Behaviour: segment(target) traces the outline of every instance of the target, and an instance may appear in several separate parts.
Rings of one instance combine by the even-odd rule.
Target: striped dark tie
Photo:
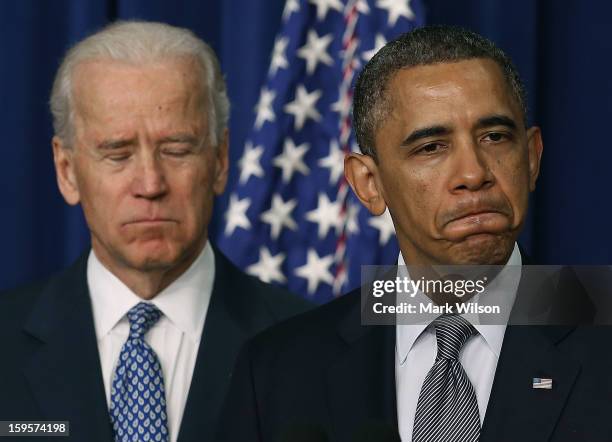
[[[471,335],[478,333],[473,326],[461,316],[454,314],[444,314],[432,322],[435,328],[438,350],[434,364],[424,380],[417,404],[412,438],[412,442],[478,442],[481,427],[477,401],[474,389],[458,359],[460,350]]]

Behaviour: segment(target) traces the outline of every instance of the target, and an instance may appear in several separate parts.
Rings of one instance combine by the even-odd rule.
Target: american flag
[[[361,265],[392,264],[397,260],[398,249],[389,213],[374,218],[361,205],[344,179],[343,160],[346,153],[358,150],[351,128],[350,114],[354,81],[359,70],[388,40],[423,24],[423,5],[416,0],[287,0],[282,17],[282,28],[276,39],[266,80],[254,110],[254,124],[238,164],[237,180],[231,191],[225,217],[225,226],[216,241],[231,259],[249,273],[267,282],[277,283],[318,303],[323,303],[359,285]]]
[[[536,389],[552,389],[553,384],[553,380],[549,378],[533,378],[533,388]]]

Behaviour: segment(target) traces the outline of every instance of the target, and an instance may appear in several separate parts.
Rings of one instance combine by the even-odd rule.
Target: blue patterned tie
[[[131,308],[127,314],[130,324],[130,333],[127,340],[122,348],[112,382],[110,413],[116,442],[161,441],[167,442],[169,439],[167,425],[166,403],[162,370],[157,356],[153,350],[144,340],[144,336],[147,332],[161,317],[161,312],[152,304],[142,302]]]

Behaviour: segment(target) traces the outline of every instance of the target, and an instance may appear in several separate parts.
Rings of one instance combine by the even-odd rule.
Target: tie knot
[[[135,339],[141,339],[154,324],[158,321],[161,316],[161,311],[154,305],[149,303],[141,302],[128,311],[127,315],[130,323],[130,338]]]
[[[459,351],[468,339],[471,336],[477,332],[470,322],[458,314],[443,314],[434,320],[433,324],[435,328],[438,350],[436,359],[458,359]]]

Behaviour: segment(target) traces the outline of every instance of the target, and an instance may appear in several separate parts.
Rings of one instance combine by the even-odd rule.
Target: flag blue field
[[[292,291],[318,303],[326,302],[360,284],[361,265],[390,264],[396,262],[398,250],[389,213],[374,218],[362,207],[344,179],[343,160],[347,152],[358,150],[351,127],[352,88],[357,74],[380,47],[400,34],[423,24],[423,5],[416,0],[288,0],[284,8],[281,31],[276,38],[267,76],[254,111],[252,129],[239,162],[237,182],[230,186],[229,202],[225,215],[225,227],[215,241],[229,257],[246,271],[265,281],[286,286]]]

